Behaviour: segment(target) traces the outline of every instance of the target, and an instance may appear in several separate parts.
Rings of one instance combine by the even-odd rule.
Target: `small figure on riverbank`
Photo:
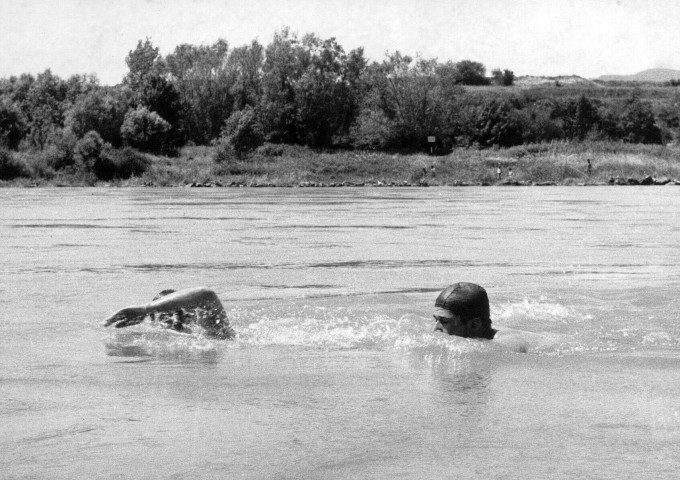
[[[513,171],[512,167],[510,167],[508,173],[508,177],[511,179],[513,176]]]
[[[210,336],[221,338],[233,338],[235,334],[230,324],[223,306],[215,292],[205,287],[198,287],[179,291],[167,290],[160,292],[153,301],[145,305],[131,306],[123,308],[110,316],[101,323],[107,327],[113,325],[117,328],[122,328],[142,323],[147,317],[163,325],[163,327],[177,331],[190,333],[195,326],[201,327]]]
[[[435,166],[433,163],[431,166],[430,173],[431,171],[431,175],[434,179],[436,176]]]
[[[488,296],[484,288],[472,283],[460,282],[449,286],[441,292],[435,301],[435,310],[433,315],[436,322],[435,331],[440,331],[452,335],[470,338],[476,338],[493,339],[497,331],[491,327],[490,313]]]
[[[592,172],[592,165],[591,160],[589,157],[587,160],[587,175],[590,176]]]
[[[498,164],[496,172],[497,176],[497,180],[500,181],[502,176],[502,172],[500,164]]]

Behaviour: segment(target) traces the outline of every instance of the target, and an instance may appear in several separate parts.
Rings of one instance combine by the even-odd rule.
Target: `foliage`
[[[65,114],[65,126],[78,138],[82,138],[88,131],[95,131],[100,134],[103,140],[117,146],[121,145],[121,127],[123,123],[126,110],[126,106],[121,99],[101,89],[84,94],[77,98],[72,106]]]
[[[254,107],[258,105],[262,95],[262,70],[264,62],[264,48],[257,40],[253,40],[250,45],[245,45],[234,49],[229,56],[228,63],[228,68],[230,79],[233,79],[229,93],[233,97],[234,101],[233,106],[235,110],[241,110],[248,106]]]
[[[108,159],[102,157],[102,152],[105,146],[105,143],[97,131],[89,131],[75,144],[74,152],[77,164],[81,169],[87,172],[94,172],[98,178],[106,178],[110,169]]]
[[[223,137],[215,142],[213,155],[213,159],[214,163],[220,164],[233,162],[239,158],[234,148],[230,142],[228,138]]]
[[[257,148],[255,151],[255,154],[265,157],[278,157],[284,155],[284,146],[280,144],[265,143]]]
[[[503,86],[512,86],[514,83],[514,74],[512,71],[508,70],[501,71],[500,69],[496,69],[492,71],[492,77],[493,81],[496,85]]]
[[[507,99],[483,98],[480,104],[464,102],[461,106],[457,129],[460,134],[457,143],[470,146],[475,145],[483,147],[501,146],[506,147],[522,143],[521,119],[517,115],[511,104]]]
[[[150,160],[143,154],[129,147],[121,149],[106,149],[104,154],[110,162],[112,169],[110,178],[128,179],[132,177],[138,177],[148,171],[151,164]]]
[[[175,86],[167,77],[167,64],[159,53],[159,49],[153,46],[148,37],[145,42],[139,41],[135,50],[130,51],[125,60],[130,70],[124,79],[124,84],[131,90],[132,94],[130,108],[146,107],[150,112],[155,112],[169,124],[169,128],[163,140],[163,147],[167,151],[179,148],[187,140],[182,120],[182,106],[179,94]]]
[[[0,180],[12,180],[19,177],[27,177],[30,173],[28,169],[24,163],[15,159],[10,151],[0,148]]]
[[[435,61],[420,58],[414,59],[397,51],[390,55],[382,64],[371,69],[371,91],[365,96],[364,107],[353,129],[353,138],[365,147],[390,148],[423,148],[427,143],[427,137],[431,135],[441,136],[450,125],[450,118],[446,116],[447,107],[456,93],[450,82],[445,81]]]
[[[259,121],[255,112],[249,105],[243,110],[234,112],[227,121],[223,130],[222,135],[231,146],[236,154],[239,157],[255,149],[264,143],[264,136],[261,124]]]
[[[11,149],[16,149],[25,133],[27,128],[20,111],[11,103],[8,100],[0,101],[0,148],[4,147]]]
[[[230,70],[228,64],[228,43],[222,39],[210,46],[196,46],[185,44],[178,46],[166,59],[167,66],[173,85],[179,96],[182,108],[182,119],[187,138],[197,144],[205,144],[219,135],[221,126],[231,113],[234,100],[231,92],[234,82],[234,75]],[[160,110],[151,108],[163,116]]]
[[[48,69],[36,77],[35,81],[31,82],[26,94],[25,101],[21,104],[27,121],[29,144],[33,147],[43,149],[55,132],[62,128],[68,90],[65,82],[55,75]]]
[[[145,107],[140,107],[134,110],[130,110],[125,116],[124,121],[121,127],[121,136],[125,145],[144,151],[157,153],[167,151],[170,147],[167,142],[169,133],[171,128],[170,124],[166,121],[157,113],[149,110]]]
[[[486,70],[483,64],[469,60],[464,60],[454,64],[457,71],[457,83],[464,85],[488,85],[489,82],[485,75]]]
[[[487,79],[484,64],[470,60],[442,62],[393,52],[379,62],[368,63],[361,48],[346,52],[335,38],[323,39],[312,33],[299,37],[285,27],[265,46],[256,41],[231,50],[224,39],[209,45],[182,44],[164,58],[148,38],[138,42],[125,58],[129,70],[120,86],[102,87],[94,75],[73,75],[64,81],[49,70],[35,76],[28,74],[0,80],[0,147],[35,153],[31,156],[45,172],[75,169],[74,148],[91,130],[97,132],[103,141],[117,147],[125,145],[147,152],[177,153],[182,145],[220,145],[224,152],[219,157],[244,156],[263,142],[303,145],[318,149],[363,149],[401,151],[429,151],[428,137],[435,136],[437,153],[445,153],[456,145],[489,148],[559,140],[573,141],[614,140],[630,143],[665,143],[680,139],[680,94],[670,85],[588,84],[514,89],[514,72],[495,68]]]

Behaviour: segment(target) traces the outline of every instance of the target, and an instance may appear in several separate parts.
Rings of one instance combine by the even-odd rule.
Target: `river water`
[[[647,479],[676,478],[680,463],[680,188],[668,187],[589,187],[365,189],[17,189],[0,191],[0,477],[15,479],[157,479],[242,478],[249,479],[624,478]],[[102,328],[100,321],[123,305],[147,303],[159,290],[207,285],[218,293],[238,334],[233,342],[175,333],[144,324],[120,330]],[[487,288],[498,339],[490,341],[462,339],[432,332],[431,308],[439,291],[454,281],[476,282]]]

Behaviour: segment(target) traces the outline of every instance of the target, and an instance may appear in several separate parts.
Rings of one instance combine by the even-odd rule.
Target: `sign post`
[[[436,137],[434,136],[428,136],[428,142],[430,145],[430,153],[432,156],[433,152],[433,147],[436,141]]]

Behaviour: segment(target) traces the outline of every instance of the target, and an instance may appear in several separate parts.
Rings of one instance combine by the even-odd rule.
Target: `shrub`
[[[264,157],[281,157],[284,153],[284,146],[280,144],[265,143],[257,148],[255,151],[255,154],[260,155]]]
[[[140,107],[135,110],[131,110],[126,113],[124,121],[121,127],[121,135],[125,145],[144,151],[157,153],[169,150],[168,139],[168,135],[171,129],[170,124],[155,112],[151,111],[144,107]]]
[[[49,171],[50,170],[63,170],[74,166],[75,164],[73,149],[65,145],[60,145],[55,144],[46,146],[42,151],[35,153],[35,158],[33,162],[34,169]]]
[[[364,150],[377,150],[385,148],[394,142],[393,133],[393,122],[389,120],[384,113],[370,109],[363,109],[359,116],[350,130],[350,135],[351,141],[354,147]]]
[[[148,170],[151,162],[145,155],[129,147],[118,150],[108,149],[104,155],[110,160],[113,167],[115,177],[125,179],[132,177],[140,176]]]
[[[110,145],[105,143],[99,134],[95,131],[89,131],[82,139],[77,142],[74,150],[78,166],[82,171],[93,173],[97,179],[107,181],[113,179],[117,174],[117,165],[108,153],[110,149]]]
[[[20,177],[27,177],[30,173],[26,165],[22,162],[14,158],[10,152],[4,149],[0,149],[0,180],[11,180]]]
[[[215,147],[213,155],[213,161],[218,164],[227,164],[232,162],[238,159],[238,155],[232,145],[227,138],[222,137],[215,142]]]
[[[95,130],[100,134],[105,141],[117,146],[121,144],[121,127],[124,120],[124,109],[122,103],[111,96],[96,91],[80,97],[66,113],[65,118],[65,126],[75,134],[77,138],[82,138],[88,131]]]
[[[97,131],[90,131],[85,134],[81,140],[77,141],[74,150],[75,155],[78,162],[85,170],[91,171],[95,163],[100,157],[105,143]]]
[[[0,147],[5,147],[11,149],[16,149],[21,141],[27,129],[27,128],[18,109],[8,102],[0,102]]]
[[[255,111],[249,106],[242,110],[234,112],[227,120],[222,131],[222,137],[226,138],[233,148],[236,153],[239,157],[255,149],[264,143],[264,134],[262,126],[258,119]]]

